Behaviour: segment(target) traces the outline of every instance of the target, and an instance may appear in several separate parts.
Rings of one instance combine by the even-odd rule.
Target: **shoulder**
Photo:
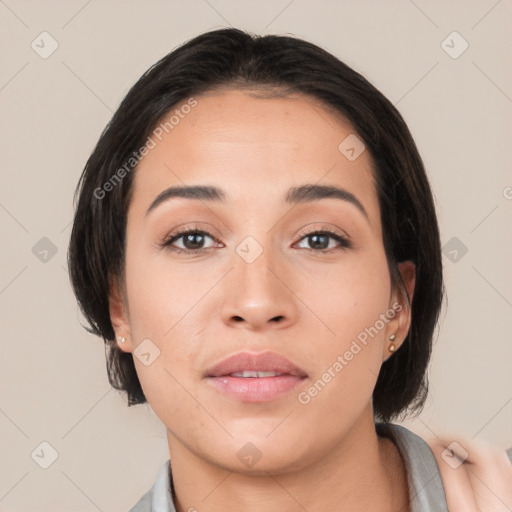
[[[129,511],[130,512],[150,512],[152,503],[152,489],[145,493]]]
[[[176,512],[173,501],[173,498],[171,490],[171,483],[172,479],[170,469],[170,458],[160,467],[156,478],[152,486],[128,512],[150,512],[154,511],[165,512]]]
[[[512,470],[511,455],[492,444],[480,439],[470,439],[463,436],[453,435],[443,435],[442,437],[425,439],[435,457],[441,477],[449,510],[455,512],[499,512],[512,510]]]

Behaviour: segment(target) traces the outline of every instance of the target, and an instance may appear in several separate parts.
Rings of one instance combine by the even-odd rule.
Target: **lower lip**
[[[217,377],[209,377],[208,380],[217,390],[232,398],[245,402],[250,402],[254,403],[274,400],[284,395],[294,389],[304,381],[305,377],[300,377],[287,375],[272,377],[247,377],[249,378],[227,376]]]

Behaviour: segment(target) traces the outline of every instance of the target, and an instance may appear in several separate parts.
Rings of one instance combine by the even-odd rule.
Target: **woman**
[[[111,385],[127,394],[128,406],[147,401],[166,427],[170,457],[152,486],[131,511],[309,510],[392,511],[495,510],[511,506],[512,468],[505,453],[495,449],[474,450],[467,442],[429,444],[391,419],[421,410],[427,391],[426,371],[443,295],[441,248],[433,198],[420,156],[403,119],[391,103],[364,78],[324,50],[299,39],[281,36],[254,37],[235,29],[221,29],[198,36],[157,62],[131,89],[103,133],[86,166],[77,190],[78,201],[69,251],[69,267],[74,290],[92,332],[104,338],[108,352],[108,369]],[[484,484],[475,492],[476,477]]]

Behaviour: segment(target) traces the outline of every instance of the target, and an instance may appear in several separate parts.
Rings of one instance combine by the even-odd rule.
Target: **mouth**
[[[229,397],[239,401],[255,403],[275,400],[292,391],[306,380],[307,374],[301,369],[279,354],[268,352],[257,354],[243,352],[231,356],[225,359],[206,372],[207,382],[217,391]]]
[[[225,376],[244,378],[259,378],[276,377],[284,375],[290,375],[288,374],[280,373],[272,371],[244,371],[240,372],[236,372]]]
[[[234,376],[244,378],[257,378],[276,377],[284,375],[289,375],[299,377],[307,377],[306,372],[283,356],[274,352],[253,353],[245,351],[233,354],[222,360],[214,366],[206,371],[204,377],[211,377]]]

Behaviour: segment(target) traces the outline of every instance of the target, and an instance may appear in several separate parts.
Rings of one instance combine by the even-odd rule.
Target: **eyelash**
[[[171,244],[188,234],[206,235],[214,240],[216,239],[208,232],[196,227],[192,227],[180,231],[169,236],[161,243],[161,248],[167,248],[178,254],[196,254],[216,248],[214,247],[195,249],[183,249],[174,247],[170,248]],[[310,236],[317,235],[326,235],[335,240],[340,244],[340,249],[343,250],[352,248],[352,244],[350,240],[327,227],[304,233],[301,234],[299,242]],[[330,253],[334,250],[321,249],[300,248],[302,251],[321,253]]]

